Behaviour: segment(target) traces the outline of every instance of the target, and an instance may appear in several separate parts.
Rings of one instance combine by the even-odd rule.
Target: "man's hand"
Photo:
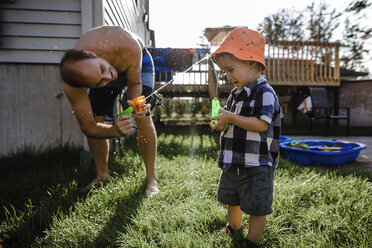
[[[115,126],[117,130],[121,136],[125,136],[129,134],[132,130],[133,129],[132,125],[132,121],[128,115],[124,115],[116,119],[116,124]]]
[[[218,130],[222,131],[226,130],[226,124],[228,124],[232,121],[231,120],[233,113],[232,113],[221,108],[221,114],[217,116],[211,118],[211,120],[217,120],[217,122],[212,129],[214,130]]]
[[[149,104],[141,104],[140,106],[136,106],[131,100],[127,100],[128,105],[131,107],[133,107],[133,111],[132,116],[137,119],[137,118],[139,119],[144,118],[147,112],[151,107],[151,105]]]

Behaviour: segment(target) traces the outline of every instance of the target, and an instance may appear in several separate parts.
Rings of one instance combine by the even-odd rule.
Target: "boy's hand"
[[[217,120],[217,122],[212,129],[215,130],[225,131],[226,129],[226,125],[229,124],[232,117],[233,113],[225,110],[221,108],[221,114],[217,116],[211,118],[211,120]]]
[[[151,105],[149,104],[141,104],[140,106],[136,106],[131,100],[127,100],[128,105],[131,107],[133,107],[133,111],[132,116],[137,119],[137,118],[142,119],[140,118],[144,118],[147,113],[147,112],[151,107]]]
[[[117,130],[120,134],[121,136],[125,136],[129,134],[132,130],[132,121],[128,115],[123,115],[116,119],[116,124],[115,126]]]

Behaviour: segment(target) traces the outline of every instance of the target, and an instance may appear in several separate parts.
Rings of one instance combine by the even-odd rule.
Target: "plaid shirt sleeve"
[[[276,99],[275,92],[273,92],[264,88],[265,89],[258,89],[263,91],[262,92],[258,92],[254,95],[256,96],[254,102],[253,112],[253,116],[259,119],[261,119],[265,121],[269,124],[273,123],[272,122],[273,116],[275,112],[275,105]]]
[[[228,168],[232,166],[250,167],[257,166],[262,166],[266,165],[276,167],[278,163],[279,155],[280,118],[280,110],[278,101],[274,90],[266,82],[260,83],[252,91],[246,90],[239,93],[232,91],[227,101],[225,108],[233,113],[248,117],[254,117],[266,121],[269,125],[268,129],[263,132],[251,132],[234,125],[230,125],[228,130],[221,133],[221,147],[219,159],[219,166],[222,168]]]

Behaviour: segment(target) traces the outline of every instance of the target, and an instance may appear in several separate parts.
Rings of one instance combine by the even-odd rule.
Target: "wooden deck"
[[[283,41],[266,45],[265,52],[265,61],[267,68],[264,72],[270,84],[274,86],[340,86],[339,49],[340,43],[292,42]],[[172,72],[168,74],[173,76],[174,81],[169,85],[160,90],[161,94],[166,97],[172,97],[179,96],[208,97],[212,98],[217,95],[224,95],[230,92],[233,86],[228,83],[224,74],[210,59],[208,62],[193,66],[189,72]],[[158,89],[172,78],[161,78],[158,72],[155,79],[155,89]]]

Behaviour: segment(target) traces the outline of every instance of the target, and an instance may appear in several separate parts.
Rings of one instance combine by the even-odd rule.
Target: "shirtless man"
[[[97,171],[97,177],[84,189],[88,190],[97,186],[102,182],[109,180],[108,161],[109,147],[108,138],[115,138],[127,135],[132,131],[132,122],[128,116],[122,116],[116,120],[116,125],[103,124],[104,114],[113,117],[113,107],[117,96],[127,86],[126,95],[128,99],[133,99],[141,95],[147,96],[152,92],[154,85],[154,72],[152,59],[141,40],[135,35],[118,26],[101,26],[90,30],[83,34],[76,44],[74,49],[67,51],[61,61],[60,67],[63,89],[71,104],[82,131],[86,135],[89,147],[93,157]],[[155,161],[157,145],[156,131],[149,112],[150,105],[146,104],[142,111],[134,109],[133,116],[138,127],[138,143],[146,168],[146,176],[147,182],[146,195],[151,196],[159,191],[155,175]],[[127,104],[133,106],[132,102],[128,100]]]

